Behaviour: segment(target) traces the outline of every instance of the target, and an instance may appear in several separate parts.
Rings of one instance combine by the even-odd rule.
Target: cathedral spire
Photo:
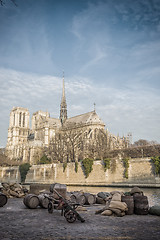
[[[65,91],[64,78],[64,71],[63,74],[63,81],[62,96],[60,108],[60,118],[62,125],[64,122],[67,118],[67,107],[65,95]]]
[[[66,101],[65,98],[65,92],[64,79],[64,71],[63,74],[63,85],[62,98],[65,102]]]
[[[94,113],[96,110],[95,107],[96,109],[96,104],[94,102]]]

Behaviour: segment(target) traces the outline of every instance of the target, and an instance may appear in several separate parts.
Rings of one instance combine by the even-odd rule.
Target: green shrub
[[[23,164],[22,164],[19,166],[19,170],[21,178],[21,182],[24,183],[26,178],[27,173],[29,170],[31,166],[29,163],[25,163]]]
[[[50,164],[51,163],[51,159],[49,158],[44,154],[40,159],[38,163],[39,164]]]
[[[82,166],[84,167],[84,171],[87,179],[87,177],[88,177],[90,172],[94,169],[92,168],[93,164],[93,159],[89,159],[87,158],[83,160],[82,161]]]
[[[75,162],[75,171],[77,174],[78,170],[78,162]]]
[[[110,164],[110,168],[112,173],[114,173],[116,170],[116,160],[114,159],[113,158]]]
[[[67,162],[64,162],[63,165],[63,171],[64,173],[67,166]]]
[[[123,158],[124,169],[125,167],[124,173],[124,177],[128,179],[128,174],[129,162],[129,158],[125,158],[124,160]]]
[[[105,170],[110,169],[110,165],[111,159],[107,158],[103,160],[104,166],[104,171],[107,171]]]
[[[155,157],[152,157],[151,160],[153,161],[155,168],[155,172],[156,174],[160,174],[160,156],[158,157],[159,156]]]

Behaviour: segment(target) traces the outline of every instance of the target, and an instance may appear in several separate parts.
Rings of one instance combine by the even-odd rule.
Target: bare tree
[[[136,146],[144,146],[149,145],[149,141],[148,141],[144,139],[140,139],[137,141],[135,141],[133,145]]]
[[[5,149],[0,148],[0,166],[14,166],[15,164],[15,166],[20,164],[20,162],[16,161],[17,160],[13,159],[12,160],[8,158],[5,154]]]
[[[137,147],[138,146],[142,146],[151,145],[155,145],[159,143],[156,141],[150,141],[143,139],[139,139],[139,140],[134,142],[133,146]]]
[[[148,143],[151,145],[155,145],[160,144],[156,141],[153,140]]]
[[[107,153],[111,148],[111,141],[113,144],[113,141],[112,136],[108,135],[107,131],[103,129],[95,128],[79,127],[78,128],[76,124],[71,124],[65,128],[63,127],[58,131],[56,133],[50,144],[49,148],[48,149],[48,153],[51,157],[52,160],[57,160],[61,162],[77,161],[78,160],[83,159],[87,157],[94,159],[104,159],[107,154]],[[116,147],[118,147],[118,142],[115,142]]]
[[[48,149],[48,152],[52,159],[53,160],[59,160],[60,162],[73,161],[77,160],[78,156],[82,150],[83,146],[82,148],[83,143],[82,138],[83,130],[81,129],[73,129],[75,128],[69,129],[63,129],[62,127],[62,129],[56,132],[54,137],[52,140]]]
[[[84,130],[80,129],[71,129],[69,130],[64,133],[65,137],[64,140],[65,138],[66,151],[67,149],[69,159],[72,161],[76,161],[78,156],[77,157],[78,153],[79,152],[83,151],[83,136]]]
[[[103,159],[105,157],[106,153],[108,150],[109,145],[108,144],[108,137],[106,131],[103,129],[96,129],[98,128],[94,129],[93,134],[93,138],[88,141],[87,148],[88,154],[87,152],[88,157],[96,159]]]
[[[59,131],[58,131],[52,139],[52,140],[49,146],[48,151],[47,151],[53,161],[56,160],[61,161],[59,162],[63,162],[66,157],[67,157],[67,153],[66,149],[64,136],[63,132]]]

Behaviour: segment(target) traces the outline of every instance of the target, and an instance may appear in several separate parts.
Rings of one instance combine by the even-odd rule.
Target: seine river
[[[123,187],[97,187],[79,186],[67,186],[67,191],[77,191],[84,190],[82,191],[96,194],[99,192],[107,192],[116,191],[114,190],[125,192],[129,192],[132,188],[127,187],[121,188]],[[142,189],[144,195],[148,197],[149,205],[150,207],[154,205],[160,205],[160,188],[141,188],[141,191]]]

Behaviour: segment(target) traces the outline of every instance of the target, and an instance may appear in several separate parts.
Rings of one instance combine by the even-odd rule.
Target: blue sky
[[[68,114],[69,118],[93,110],[96,102],[96,111],[111,133],[122,136],[131,131],[133,138],[133,142],[139,139],[155,140],[160,142],[160,18],[160,0],[57,0],[16,0],[17,8],[10,0],[5,0],[5,5],[0,7],[0,106],[0,146],[6,146],[10,110],[15,106],[27,107],[31,115],[38,110],[50,111],[51,117],[59,118],[60,103],[62,91],[62,78],[64,69]]]

